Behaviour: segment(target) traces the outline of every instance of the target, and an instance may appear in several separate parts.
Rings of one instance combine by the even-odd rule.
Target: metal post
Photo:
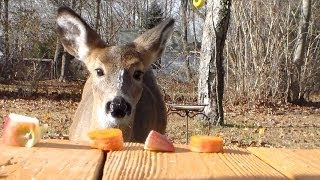
[[[207,118],[209,125],[208,125],[209,127],[208,130],[209,128],[208,135],[210,135],[211,126],[211,122],[210,119],[208,120]]]

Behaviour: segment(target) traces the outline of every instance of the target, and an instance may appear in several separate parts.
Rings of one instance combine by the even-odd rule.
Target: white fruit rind
[[[147,137],[145,142],[150,142],[149,141],[150,137],[151,139],[152,133],[150,132]],[[148,149],[147,144],[147,143],[144,144],[144,149]]]
[[[10,113],[9,116],[10,120],[14,122],[26,122],[33,123],[37,125],[39,125],[39,120],[36,118],[34,118],[26,116],[13,113]]]

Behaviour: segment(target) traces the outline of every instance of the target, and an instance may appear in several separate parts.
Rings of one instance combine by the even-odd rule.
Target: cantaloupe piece
[[[122,132],[120,129],[114,128],[109,128],[107,129],[102,129],[90,131],[88,134],[88,136],[90,139],[90,146],[93,148],[95,148],[106,151],[115,151],[122,150],[124,146],[124,142]]]
[[[196,152],[213,153],[222,152],[223,150],[223,139],[220,137],[211,136],[201,135],[195,135],[190,137],[189,147],[191,151]]]

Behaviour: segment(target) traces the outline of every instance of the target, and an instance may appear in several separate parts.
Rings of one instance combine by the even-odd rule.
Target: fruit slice
[[[144,149],[154,151],[170,152],[174,152],[175,150],[175,149],[172,142],[169,141],[166,136],[159,133],[153,130],[151,130],[146,140],[144,145]]]
[[[31,147],[35,145],[41,138],[42,136],[41,129],[39,125],[39,121],[38,119],[22,115],[12,113],[7,116],[4,116],[5,120],[2,138],[3,143],[9,145],[18,146]]]
[[[194,152],[198,152],[213,153],[222,152],[223,150],[223,139],[220,137],[211,136],[199,135],[194,135],[196,136],[191,136],[189,146],[190,150]]]
[[[108,128],[110,129],[103,129],[90,131],[88,134],[88,136],[91,140],[90,145],[93,149],[94,148],[100,149],[106,151],[115,151],[123,149],[124,145],[124,142],[122,132],[120,129],[112,128]]]

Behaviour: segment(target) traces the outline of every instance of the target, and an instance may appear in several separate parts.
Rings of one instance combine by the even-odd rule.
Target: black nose
[[[120,96],[116,96],[112,101],[107,102],[106,109],[107,113],[110,113],[113,117],[118,118],[122,118],[126,115],[130,115],[131,111],[131,106],[124,98]]]

